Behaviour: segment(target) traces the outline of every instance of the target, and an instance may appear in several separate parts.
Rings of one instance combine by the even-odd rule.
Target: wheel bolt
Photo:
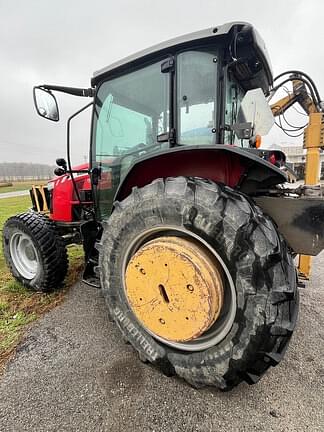
[[[188,283],[187,288],[189,292],[193,292],[194,291],[194,287],[190,284],[189,285]]]
[[[161,318],[159,320],[161,324],[165,324],[165,320]]]

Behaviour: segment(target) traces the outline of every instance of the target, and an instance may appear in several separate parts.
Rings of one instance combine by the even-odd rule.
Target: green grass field
[[[20,340],[27,325],[39,317],[45,312],[53,308],[62,301],[67,290],[78,279],[83,263],[83,255],[81,246],[70,246],[68,249],[70,266],[68,276],[63,289],[59,291],[47,294],[39,293],[29,290],[24,287],[12,277],[6,266],[1,246],[0,250],[0,370],[14,351],[15,347]],[[2,228],[5,221],[11,216],[18,213],[26,211],[30,206],[30,200],[28,196],[21,197],[9,198],[0,200],[0,235],[2,240]]]
[[[13,185],[11,186],[4,186],[0,187],[0,194],[3,193],[8,192],[12,192],[24,190],[29,190],[33,184],[34,185],[47,184],[47,180],[35,180],[33,181],[17,182],[13,182]]]

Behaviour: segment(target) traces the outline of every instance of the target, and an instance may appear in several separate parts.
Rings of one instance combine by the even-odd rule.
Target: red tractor
[[[54,121],[60,120],[54,90],[92,99],[68,120],[67,160],[57,159],[56,177],[44,189],[32,190],[33,210],[8,219],[3,230],[3,243],[6,260],[14,276],[32,289],[44,291],[58,288],[65,278],[68,265],[65,245],[82,242],[85,252],[84,282],[101,288],[107,301],[108,313],[142,360],[152,363],[169,375],[178,375],[197,388],[208,385],[229,389],[241,382],[256,383],[269,367],[277,365],[284,355],[296,323],[298,308],[297,275],[294,262],[295,254],[317,255],[324,247],[324,206],[320,188],[313,187],[286,188],[285,154],[260,149],[260,136],[267,134],[277,116],[294,103],[299,102],[306,112],[322,116],[322,106],[315,84],[304,74],[293,71],[274,81],[264,43],[254,28],[247,23],[231,23],[173,39],[122,60],[95,73],[89,89],[44,85],[33,88],[36,110],[41,116]],[[92,128],[89,164],[72,168],[70,160],[70,121],[88,107],[92,109]],[[292,98],[270,106],[267,99],[288,81],[293,81],[295,92]]]

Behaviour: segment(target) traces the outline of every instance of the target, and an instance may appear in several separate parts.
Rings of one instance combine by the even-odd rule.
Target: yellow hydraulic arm
[[[311,97],[308,94],[304,82],[297,79],[292,80],[293,88],[293,92],[270,106],[274,116],[278,116],[282,114],[295,103],[299,104],[308,116],[308,125],[304,131],[304,147],[306,151],[305,184],[308,185],[315,185],[320,183],[320,149],[324,147],[324,126],[323,113],[319,111]],[[309,279],[311,268],[311,256],[305,255],[300,255],[298,268],[300,276],[306,279]]]

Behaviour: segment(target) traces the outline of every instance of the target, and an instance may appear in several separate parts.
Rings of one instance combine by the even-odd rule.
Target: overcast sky
[[[1,81],[0,116],[0,162],[12,161],[53,163],[58,156],[65,156],[65,121],[66,117],[89,100],[58,94],[61,118],[60,123],[50,122],[40,118],[35,112],[32,99],[32,87],[37,84],[47,83],[74,86],[88,87],[93,72],[127,55],[164,40],[186,33],[236,20],[250,22],[256,26],[267,45],[275,75],[290,68],[303,70],[313,78],[324,98],[324,2],[320,0],[274,0],[270,1],[250,0],[164,0],[160,1],[146,0],[51,0],[0,0],[0,75]],[[89,139],[89,116],[85,114],[73,124],[72,142],[74,161],[78,162],[88,153]],[[282,143],[287,141],[286,135],[274,130],[266,142]]]

